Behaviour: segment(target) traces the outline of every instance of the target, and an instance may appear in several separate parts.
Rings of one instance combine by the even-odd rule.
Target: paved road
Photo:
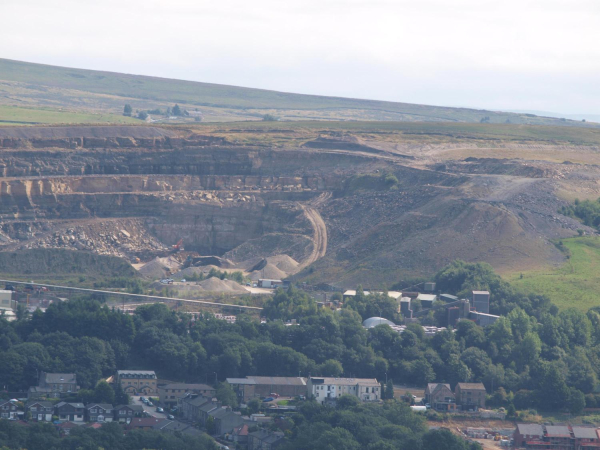
[[[135,405],[142,405],[143,408],[145,412],[147,412],[150,416],[163,419],[166,419],[168,413],[158,413],[156,410],[156,406],[155,404],[152,408],[146,405],[142,402],[139,399],[140,395],[136,396],[132,396],[132,404]]]

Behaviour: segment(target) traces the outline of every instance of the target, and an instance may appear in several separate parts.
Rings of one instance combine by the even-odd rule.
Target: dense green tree
[[[216,397],[222,404],[226,406],[237,407],[238,403],[237,400],[237,396],[235,392],[229,383],[223,382],[218,385],[216,392]]]
[[[125,116],[129,116],[129,118],[132,114],[133,110],[130,104],[125,104],[124,106],[123,115]]]

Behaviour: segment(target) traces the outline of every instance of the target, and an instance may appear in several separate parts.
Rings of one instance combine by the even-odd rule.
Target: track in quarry
[[[306,275],[310,265],[310,281],[331,283],[342,287],[391,285],[403,277],[429,274],[455,259],[489,262],[499,270],[562,262],[563,257],[550,240],[573,235],[582,225],[555,212],[562,204],[555,195],[556,167],[484,159],[446,162],[441,168],[415,150],[410,156],[363,146],[344,148],[344,143],[326,148],[253,146],[231,143],[222,138],[153,127],[80,127],[0,128],[0,250],[68,248],[121,257],[133,263],[168,255],[172,246],[182,239],[186,251],[222,257],[246,271],[270,257],[279,263],[275,276]],[[394,174],[397,180],[393,189],[355,185],[361,174]],[[559,166],[560,171],[577,171],[577,166]]]

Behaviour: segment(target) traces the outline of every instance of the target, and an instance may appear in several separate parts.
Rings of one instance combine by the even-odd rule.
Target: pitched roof
[[[474,390],[484,390],[485,392],[485,386],[481,383],[458,383],[457,385],[458,387],[459,385],[460,389]]]
[[[426,394],[431,394],[441,387],[445,387],[449,390],[451,391],[450,386],[450,384],[444,383],[428,383],[426,390]]]
[[[313,384],[336,385],[352,386],[356,385],[369,386],[380,386],[380,383],[375,379],[347,378],[323,377],[311,377]],[[324,380],[316,382],[315,384],[315,380]]]
[[[573,433],[575,438],[584,439],[598,439],[598,436],[596,428],[588,427],[574,426],[572,427]]]
[[[571,435],[570,431],[568,427],[568,426],[561,425],[559,426],[546,426],[546,434],[549,436],[555,436],[570,437]]]
[[[209,412],[209,415],[216,419],[220,419],[233,414],[241,418],[242,417],[238,414],[233,413],[232,411],[225,408],[220,408]]]
[[[153,427],[166,419],[162,419],[151,417],[146,417],[142,418],[133,418],[127,426],[128,429],[136,428],[140,428]]]
[[[172,384],[168,384],[160,386],[160,388],[167,389],[178,389],[199,390],[210,390],[214,391],[215,389],[214,387],[204,384],[190,384],[178,383],[174,383]]]
[[[537,424],[525,424],[519,423],[521,424],[517,424],[517,427],[519,434],[523,435],[536,436],[543,436],[544,432],[544,431],[541,425]]]
[[[60,402],[55,405],[56,408],[60,408],[68,405],[74,408],[80,409],[85,407],[83,403]]]
[[[306,386],[306,378],[300,377],[279,377],[257,376],[249,376],[245,378],[227,378],[226,381],[230,384],[255,385],[287,385]]]
[[[34,401],[29,402],[26,404],[26,408],[29,408],[35,405],[37,405],[41,406],[45,408],[51,408],[55,405],[52,404],[52,402],[46,401],[38,401],[32,400]]]
[[[200,410],[207,413],[219,407],[219,405],[215,403],[209,402],[207,402],[199,407]]]
[[[113,405],[109,404],[95,403],[91,403],[86,406],[86,409],[89,409],[93,407],[98,407],[102,408],[106,410],[111,410],[113,409]]]
[[[143,409],[142,405],[126,405],[122,404],[124,405],[118,405],[113,408],[113,409],[118,410],[124,408],[129,408],[134,411],[141,412],[143,411]]]
[[[44,373],[44,381],[50,384],[71,383],[76,383],[76,374],[72,373]]]
[[[240,426],[235,428],[234,429],[232,433],[233,434],[239,436],[248,436],[249,432],[248,431],[249,428],[247,424],[244,424]]]

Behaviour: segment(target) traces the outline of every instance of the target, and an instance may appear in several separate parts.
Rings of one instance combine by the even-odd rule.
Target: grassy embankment
[[[561,267],[537,271],[524,272],[522,278],[518,272],[506,278],[516,287],[526,292],[533,292],[546,295],[561,309],[573,307],[585,311],[594,306],[600,306],[600,237],[579,237],[562,240],[563,245],[558,247],[564,251],[568,258]]]

